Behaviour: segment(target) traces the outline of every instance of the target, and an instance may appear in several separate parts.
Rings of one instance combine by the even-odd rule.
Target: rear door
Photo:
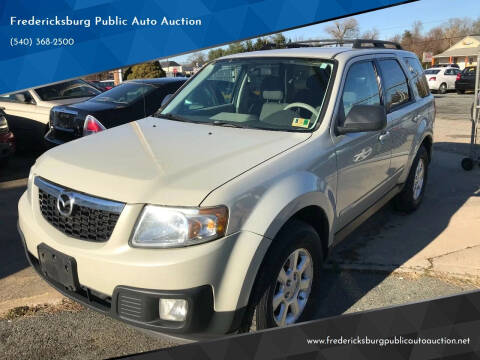
[[[456,77],[459,71],[458,69],[450,68],[448,69],[446,69],[444,75],[445,81],[447,84],[447,88],[450,89],[454,89],[455,87],[455,85]]]
[[[382,140],[383,131],[351,133],[338,136],[333,135],[336,146],[336,152],[338,173],[337,194],[337,207],[338,225],[336,232],[353,220],[369,207],[375,203],[384,193],[389,174],[391,151],[390,139]],[[379,84],[379,79],[374,61],[374,59],[367,59],[354,62],[347,70],[340,96],[336,123],[340,125],[354,105],[382,105]]]
[[[418,106],[415,101],[415,97],[413,92],[409,85],[409,81],[406,74],[399,61],[396,57],[390,57],[377,59],[381,77],[384,97],[384,101],[387,113],[387,131],[391,141],[392,155],[389,172],[391,176],[395,178],[399,176],[406,166],[416,131],[416,117],[418,114]]]

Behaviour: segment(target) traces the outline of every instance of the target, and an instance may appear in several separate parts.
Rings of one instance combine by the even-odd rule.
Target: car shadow
[[[388,204],[363,224],[332,250],[326,264],[327,269],[322,279],[321,288],[316,296],[320,301],[315,317],[323,318],[342,314],[355,304],[399,267],[417,268],[420,273],[429,267],[428,260],[423,261],[424,255],[419,253],[428,246],[430,251],[434,247],[438,247],[436,240],[445,247],[445,234],[442,241],[437,239],[451,224],[452,218],[470,198],[480,196],[480,167],[468,173],[462,169],[460,163],[463,156],[437,149],[431,164],[425,197],[419,209],[411,214],[400,213],[395,210],[392,202]],[[452,250],[459,239],[451,238]],[[442,248],[441,253],[450,252],[448,243],[446,248]],[[466,144],[453,144],[463,149]],[[409,297],[405,293],[405,303]],[[367,271],[371,276],[364,276]]]

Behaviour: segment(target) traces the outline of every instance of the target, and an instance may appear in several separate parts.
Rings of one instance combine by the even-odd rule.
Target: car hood
[[[128,203],[149,203],[176,206],[198,206],[210,192],[238,175],[304,141],[310,137],[311,133],[303,133],[257,130],[215,126],[180,122],[150,117],[113,128],[98,134],[88,136],[51,149],[38,159],[34,169],[35,174],[65,187],[96,196]]]

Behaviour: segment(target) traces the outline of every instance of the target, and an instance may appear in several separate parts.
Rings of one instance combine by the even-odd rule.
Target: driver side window
[[[344,115],[343,120],[347,117],[351,109],[355,105],[381,105],[377,76],[372,61],[362,61],[351,66],[348,72],[342,94],[342,102]]]

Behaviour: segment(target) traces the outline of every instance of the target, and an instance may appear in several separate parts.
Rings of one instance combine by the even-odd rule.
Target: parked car
[[[440,67],[451,67],[455,68],[460,69],[460,66],[458,64],[452,63],[442,63],[440,64],[436,64],[433,66],[437,68]]]
[[[74,139],[149,116],[159,109],[165,96],[173,93],[185,82],[187,78],[159,78],[157,79],[147,79],[128,81],[121,84],[116,87],[86,101],[66,106],[56,106],[51,109],[50,118],[50,129],[45,136],[46,142],[54,146]]]
[[[467,91],[473,91],[475,88],[476,70],[476,66],[469,66],[464,69],[461,73],[457,74],[457,77],[455,83],[455,88],[458,94],[464,94],[466,90]]]
[[[455,90],[455,83],[457,76],[461,71],[457,68],[451,67],[436,67],[425,70],[425,75],[428,81],[428,84],[431,91],[437,91],[442,94],[445,94],[449,90]]]
[[[208,63],[152,116],[53,148],[41,156],[31,170],[27,189],[19,201],[19,230],[30,263],[44,279],[68,297],[137,327],[189,337],[221,334],[246,330],[255,315],[257,329],[288,325],[310,318],[322,301],[317,295],[322,282],[322,264],[330,249],[369,216],[393,198],[398,209],[410,213],[419,207],[424,197],[431,157],[435,106],[418,59],[413,52],[387,48],[384,42],[372,41],[374,46],[359,48],[365,41],[351,47],[289,48],[230,55]]]
[[[0,107],[4,108],[10,128],[15,135],[18,145],[22,147],[34,148],[38,150],[44,149],[44,137],[49,128],[49,118],[51,108],[57,105],[64,105],[86,100],[101,93],[101,92],[86,82],[78,79],[26,90],[0,96]]]
[[[4,165],[13,154],[15,151],[15,139],[13,133],[9,129],[8,123],[3,110],[0,108],[0,165]]]

